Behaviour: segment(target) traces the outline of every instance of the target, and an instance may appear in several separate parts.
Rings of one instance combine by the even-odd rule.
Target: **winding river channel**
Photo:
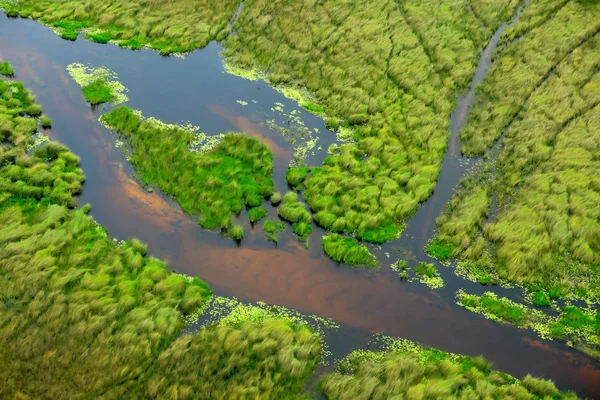
[[[475,355],[483,354],[499,369],[520,377],[527,373],[555,380],[559,387],[576,391],[579,395],[600,398],[600,363],[558,342],[539,339],[535,333],[499,324],[465,310],[454,303],[455,291],[462,286],[471,292],[482,292],[482,287],[456,277],[450,268],[438,265],[446,284],[442,289],[432,290],[418,282],[404,283],[389,267],[390,263],[409,253],[415,260],[432,262],[423,251],[424,244],[433,234],[435,220],[452,194],[459,179],[476,160],[460,157],[458,132],[466,120],[477,86],[490,66],[493,50],[504,26],[494,36],[483,53],[470,91],[457,101],[457,107],[451,118],[450,143],[435,192],[411,220],[399,240],[385,245],[377,253],[383,267],[376,271],[355,270],[336,264],[324,255],[320,242],[323,231],[315,226],[308,250],[287,229],[277,246],[267,240],[260,226],[252,227],[244,221],[247,234],[240,246],[219,234],[201,229],[195,217],[185,214],[176,203],[156,190],[152,193],[141,187],[112,134],[97,121],[107,108],[92,109],[85,101],[78,85],[67,73],[66,66],[74,62],[106,67],[117,74],[121,83],[128,88],[129,106],[168,123],[190,122],[209,135],[230,131],[241,131],[264,140],[273,152],[275,163],[275,182],[279,192],[286,193],[285,170],[294,153],[293,145],[270,127],[272,121],[281,126],[288,124],[291,110],[318,139],[306,162],[310,165],[320,165],[329,145],[336,142],[335,134],[325,128],[323,120],[307,112],[262,81],[250,81],[225,72],[218,42],[184,57],[164,57],[150,50],[133,51],[79,39],[73,42],[63,40],[47,28],[31,20],[9,19],[0,14],[0,58],[10,61],[15,68],[16,77],[32,90],[44,111],[54,122],[50,137],[64,143],[79,156],[87,179],[79,204],[91,203],[93,217],[117,238],[136,237],[147,243],[151,255],[167,260],[172,270],[204,279],[217,294],[250,302],[261,301],[336,320],[343,327],[327,340],[335,356],[340,358],[354,349],[366,346],[373,333],[402,337],[447,351]],[[269,207],[270,216],[276,217],[276,209]]]

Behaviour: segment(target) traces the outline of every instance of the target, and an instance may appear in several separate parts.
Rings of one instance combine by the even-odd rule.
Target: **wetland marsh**
[[[37,118],[51,139],[59,140],[78,156],[87,180],[76,204],[91,204],[91,210],[74,212],[81,219],[87,211],[117,241],[134,236],[147,244],[148,253],[166,261],[169,269],[204,280],[217,295],[287,307],[337,321],[342,327],[326,337],[333,359],[345,359],[340,365],[317,368],[319,378],[330,371],[318,386],[327,398],[344,398],[342,392],[366,397],[359,387],[389,374],[380,365],[407,365],[412,374],[406,388],[371,387],[374,397],[405,393],[447,396],[446,388],[459,381],[467,394],[483,378],[496,395],[562,396],[552,384],[525,378],[521,382],[494,371],[483,361],[445,353],[483,355],[498,369],[520,378],[530,375],[554,380],[559,389],[591,397],[599,397],[600,362],[560,341],[561,337],[583,338],[569,328],[584,320],[595,347],[593,314],[582,317],[566,295],[549,297],[551,287],[526,287],[527,291],[487,285],[478,274],[471,283],[425,253],[444,260],[469,254],[470,240],[486,235],[494,246],[508,246],[496,228],[485,228],[500,182],[530,182],[506,173],[512,161],[499,150],[481,159],[461,156],[458,149],[470,147],[471,124],[458,135],[471,113],[483,113],[478,85],[499,61],[515,31],[536,29],[530,5],[509,2],[499,10],[483,4],[471,10],[465,27],[450,23],[448,38],[422,14],[428,5],[386,4],[389,60],[379,59],[374,49],[369,67],[359,76],[338,53],[329,55],[329,72],[309,56],[303,69],[284,69],[309,53],[310,47],[295,36],[301,30],[286,12],[301,12],[288,4],[247,2],[231,26],[226,22],[238,3],[211,16],[216,23],[199,42],[175,44],[150,36],[144,40],[163,54],[205,47],[181,57],[163,57],[148,49],[134,51],[103,43],[101,31],[88,33],[89,40],[66,41],[34,20],[0,18],[0,57],[11,62],[16,77],[34,92],[42,110],[33,107],[26,113]],[[183,397],[211,387],[210,397],[298,394],[309,380],[321,352],[321,340],[309,326],[272,319],[273,315],[174,338],[184,325],[175,316],[150,352],[160,355],[149,371],[132,370],[131,376],[142,376],[134,385],[108,376],[81,391],[115,397],[162,396],[177,390]],[[568,329],[553,339],[517,327],[529,324],[523,313],[497,306],[484,291],[492,289],[508,301],[527,302],[532,290],[563,314],[550,322]],[[128,92],[125,107],[110,105],[115,99],[100,90],[87,94],[66,70],[77,62],[90,68],[105,67]],[[588,60],[590,74],[571,77],[568,55],[556,76],[589,93],[589,101],[557,122],[557,129],[578,129],[581,135],[590,137],[590,121],[578,127],[577,116],[595,112],[594,57]],[[262,68],[270,62],[269,82],[274,85],[301,82],[316,95],[311,101],[263,82],[228,74],[231,68],[222,57],[244,68]],[[379,18],[370,7],[335,21],[336,9],[322,11],[341,32],[332,35],[340,44],[352,38],[351,21]],[[385,347],[389,353],[361,353],[374,333],[405,338],[445,352],[405,345]],[[274,368],[283,372],[256,392],[247,392],[248,382],[258,379],[242,358],[261,359],[256,371]],[[185,290],[169,297],[168,307],[185,307],[184,314],[201,306],[208,297],[199,292],[185,296]],[[432,70],[425,76],[400,72],[408,59],[428,58]],[[242,353],[239,365],[223,370],[219,352],[232,344]],[[426,361],[438,367],[442,378],[428,386],[417,384],[428,376],[415,365]],[[206,368],[200,376],[183,348],[207,352]],[[135,242],[123,247],[125,264],[147,252]],[[594,267],[583,272],[593,277],[574,298],[594,299]],[[283,353],[271,359],[273,339],[302,357],[292,361]],[[401,39],[399,18],[409,22],[415,40]],[[275,26],[259,16],[271,13],[291,23]],[[258,24],[264,33],[255,49],[252,44],[252,24]],[[194,152],[194,137],[209,141],[210,150]],[[512,125],[505,135],[505,149],[518,143]],[[502,317],[486,319],[463,308],[480,312],[486,307]],[[287,51],[272,43],[279,30],[286,36]],[[580,260],[594,263],[594,242],[589,241],[592,256],[580,250]],[[581,33],[593,56],[596,35]],[[484,273],[509,283],[515,278],[486,269]],[[405,116],[401,127],[392,111],[400,104]],[[511,208],[502,208],[498,225],[511,218]],[[589,225],[596,215],[584,212],[577,220]],[[223,35],[224,45],[210,41],[233,29],[236,35]],[[430,18],[448,21],[449,16],[438,10]],[[439,52],[435,41],[444,41],[451,51]],[[526,28],[515,25],[524,9]],[[230,388],[219,385],[225,378],[236,381]],[[472,294],[454,301],[461,288]],[[199,279],[187,283],[209,291]],[[445,218],[436,220],[450,200]],[[586,60],[585,45],[577,56]],[[225,169],[215,159],[230,161]],[[584,174],[595,169],[588,161]],[[563,238],[562,247],[575,243]],[[486,22],[479,28],[472,18]],[[354,270],[346,265],[368,266]],[[560,149],[560,139],[550,143]]]

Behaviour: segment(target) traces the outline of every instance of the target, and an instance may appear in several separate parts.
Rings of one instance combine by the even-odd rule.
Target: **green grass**
[[[147,247],[137,239],[115,241],[89,214],[91,207],[86,205],[75,211],[76,195],[81,189],[84,177],[78,165],[79,159],[63,145],[53,142],[38,147],[29,155],[27,151],[35,128],[16,132],[21,119],[35,121],[23,118],[23,109],[36,103],[21,83],[0,81],[0,110],[4,145],[0,147],[0,319],[0,398],[167,398],[176,393],[178,398],[298,398],[321,356],[322,340],[306,325],[278,315],[267,315],[258,321],[245,314],[231,322],[203,328],[191,335],[181,335],[187,319],[195,316],[213,295],[209,287],[199,279],[175,274],[161,260],[146,256]],[[233,232],[243,228],[235,226],[228,231]]]
[[[136,0],[64,0],[58,8],[54,0],[20,0],[20,11],[51,25],[59,23],[74,30],[73,20],[85,21],[106,39],[110,37],[122,46],[136,48],[147,45],[164,54],[184,52],[203,47],[212,40],[223,40],[225,59],[238,70],[268,71],[264,76],[269,82],[284,85],[283,91],[307,94],[293,97],[307,110],[325,117],[329,128],[336,129],[342,124],[356,143],[346,145],[330,157],[317,174],[313,173],[306,182],[305,200],[320,218],[316,220],[330,231],[349,233],[365,241],[380,243],[397,238],[403,224],[433,192],[447,145],[449,118],[457,95],[469,85],[481,51],[497,27],[512,16],[518,0],[485,1],[473,0],[467,8],[461,0],[452,0],[445,2],[408,0],[400,3],[377,0],[365,4],[356,0],[345,3],[327,1],[305,7],[303,2],[248,0],[233,27],[226,24],[240,3],[236,0],[212,1],[140,2]]]
[[[513,303],[497,297],[488,292],[482,296],[470,295],[465,295],[461,300],[461,305],[467,308],[474,309],[480,309],[484,312],[492,315],[504,321],[510,322],[518,326],[522,326],[527,322],[528,318],[526,309],[517,305],[513,305]]]
[[[271,219],[267,219],[263,225],[263,229],[267,235],[267,239],[277,244],[279,240],[279,235],[285,231],[286,225],[282,222],[278,220]]]
[[[52,120],[48,116],[42,115],[40,118],[40,122],[42,127],[45,128],[50,128],[52,125]]]
[[[198,1],[182,0],[168,3],[153,1],[148,3],[135,0],[104,0],[100,2],[93,0],[61,0],[60,5],[54,0],[22,0],[11,10],[16,14],[39,19],[46,24],[62,29],[62,36],[74,41],[80,29],[90,27],[96,30],[86,35],[91,40],[103,43],[113,40],[117,41],[121,46],[136,49],[147,45],[165,54],[177,52],[186,52],[206,46],[209,42],[228,33],[227,22],[240,2],[232,0],[219,1],[203,0]]]
[[[307,239],[312,231],[312,227],[311,222],[312,218],[310,213],[306,208],[306,207],[299,199],[297,194],[293,192],[287,192],[285,195],[281,204],[278,209],[279,216],[285,220],[292,223],[293,230],[298,236],[299,240],[304,241],[308,243]]]
[[[591,307],[587,308],[578,308],[569,304],[561,310],[558,316],[551,316],[536,308],[532,308],[498,296],[491,292],[487,292],[481,296],[469,294],[461,290],[457,294],[458,304],[472,311],[483,315],[487,318],[519,327],[536,331],[544,339],[558,339],[596,358],[600,358],[600,311]],[[538,297],[534,295],[533,302],[535,306],[544,306],[549,304],[547,297]]]
[[[286,173],[286,180],[291,187],[298,191],[302,189],[302,186],[311,169],[306,167],[289,167]]]
[[[267,209],[261,206],[262,207],[254,207],[248,210],[248,215],[250,222],[254,223],[259,221],[265,217],[266,217],[268,213]]]
[[[386,339],[383,351],[356,350],[340,363],[336,371],[327,373],[319,382],[319,386],[326,399],[357,400],[399,398],[420,399],[503,398],[533,399],[537,398],[576,399],[577,395],[559,391],[552,381],[532,378],[529,374],[520,381],[509,375],[492,369],[491,364],[482,357],[471,357],[447,353],[436,349],[424,348],[410,341]]]
[[[233,225],[227,230],[226,235],[237,241],[241,241],[244,237],[244,230],[243,226],[239,225]]]
[[[86,33],[86,37],[90,40],[99,43],[107,43],[111,41],[112,39],[111,35],[109,31],[105,31],[103,32],[90,32]]]
[[[345,237],[335,233],[322,237],[322,243],[323,249],[328,256],[336,262],[356,267],[360,267],[370,269],[375,269],[380,267],[375,257],[366,246],[359,243],[354,239],[349,237]]]
[[[468,271],[482,270],[507,282],[562,298],[600,300],[600,245],[594,238],[600,234],[600,218],[595,205],[600,197],[598,171],[600,165],[589,142],[600,138],[598,72],[600,36],[592,34],[600,29],[600,8],[576,2],[570,2],[552,12],[559,2],[548,0],[543,6],[537,3],[527,7],[520,22],[506,31],[496,61],[481,86],[467,126],[462,132],[463,150],[470,154],[481,154],[504,132],[502,147],[493,154],[491,160],[468,177],[451,200],[444,214],[438,218],[438,233],[434,241],[452,243],[455,247],[452,253]],[[487,219],[493,198],[497,201],[498,211],[494,218]],[[551,42],[534,60],[528,57],[546,42]],[[560,42],[552,39],[561,36]]]
[[[208,229],[220,228],[224,233],[231,227],[231,214],[239,214],[244,207],[260,207],[265,197],[271,196],[275,191],[272,179],[273,165],[272,154],[265,145],[243,134],[226,134],[221,142],[209,152],[191,152],[188,147],[194,139],[194,134],[180,127],[164,124],[152,119],[143,119],[129,108],[119,107],[102,117],[103,121],[131,145],[133,151],[131,162],[140,175],[143,183],[156,185],[166,194],[174,196],[185,211],[191,214],[200,212],[199,224]]]
[[[93,105],[96,105],[113,101],[115,99],[115,95],[111,87],[106,80],[102,79],[98,79],[89,84],[82,87],[82,90],[86,101]]]
[[[10,63],[6,61],[0,63],[0,74],[5,76],[9,76],[9,77],[14,75],[14,70]]]
[[[448,242],[444,242],[438,239],[434,239],[426,245],[426,250],[429,255],[438,260],[442,261],[446,260],[452,256],[455,246],[453,243]]]
[[[416,275],[422,276],[430,278],[436,277],[438,274],[438,272],[434,265],[430,263],[421,262],[420,264],[415,267],[414,271]]]

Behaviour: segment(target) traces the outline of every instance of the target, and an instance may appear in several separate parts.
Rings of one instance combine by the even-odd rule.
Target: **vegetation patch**
[[[444,282],[436,268],[434,264],[422,262],[414,268],[414,272],[418,280],[422,283],[428,286],[433,289],[441,288],[445,285]]]
[[[450,202],[446,211],[438,220],[438,232],[433,242],[454,244],[452,256],[459,258],[461,267],[477,280],[490,276],[531,290],[560,293],[560,297],[598,302],[600,298],[600,244],[595,239],[600,233],[600,218],[595,206],[600,198],[597,151],[590,143],[597,141],[600,130],[600,75],[597,68],[600,57],[597,50],[600,45],[600,8],[571,1],[556,9],[558,2],[549,1],[527,7],[519,23],[506,31],[497,59],[481,87],[468,124],[462,135],[464,151],[470,154],[478,154],[484,151],[505,131],[501,148],[488,154],[494,159],[466,180]],[[547,41],[553,42],[534,60],[526,56]],[[564,36],[560,43],[551,39],[555,34]]]
[[[52,120],[48,116],[42,115],[40,118],[40,123],[42,127],[46,129],[51,127],[52,125]]]
[[[408,279],[408,270],[409,270],[407,262],[404,260],[397,260],[397,261],[391,264],[390,266],[393,271],[397,273],[400,279],[404,280]]]
[[[143,119],[140,114],[126,107],[120,107],[103,116],[102,121],[123,139],[128,141],[132,149],[131,162],[140,175],[144,184],[154,184],[167,194],[175,197],[185,212],[192,214],[200,211],[199,224],[206,229],[220,228],[226,233],[231,226],[231,213],[239,214],[244,207],[261,207],[264,198],[274,193],[274,186],[271,178],[273,170],[272,154],[265,145],[243,134],[226,134],[216,146],[207,152],[191,152],[188,147],[195,136],[188,130],[174,125],[168,125],[154,119]],[[239,233],[237,227],[234,232]]]
[[[544,339],[555,339],[560,340],[592,356],[600,358],[600,310],[592,308],[579,308],[572,305],[567,305],[560,311],[558,316],[550,316],[537,309],[531,308],[495,294],[490,291],[481,296],[469,294],[460,289],[457,293],[458,304],[489,319],[495,320],[504,323],[512,324],[520,328],[532,329]]]
[[[121,83],[117,81],[118,78],[116,74],[103,67],[94,68],[78,63],[74,63],[67,66],[67,70],[71,76],[82,88],[84,96],[90,104],[95,105],[107,102],[118,104],[128,101],[126,94],[127,90]]]
[[[292,223],[293,230],[298,236],[299,240],[304,241],[308,247],[308,237],[312,231],[312,223],[311,225],[312,218],[310,213],[306,208],[305,204],[300,201],[298,195],[293,192],[287,192],[283,198],[282,204],[279,206],[278,211],[279,216],[285,220]]]
[[[278,244],[279,239],[279,235],[285,231],[286,225],[281,221],[273,219],[267,219],[263,225],[263,229],[265,232],[268,240]]]
[[[350,132],[353,144],[344,145],[329,158],[319,173],[312,173],[306,184],[305,198],[310,207],[321,217],[317,221],[331,231],[350,233],[363,240],[379,243],[397,238],[403,221],[416,211],[420,203],[429,197],[436,182],[447,141],[448,119],[456,94],[469,83],[481,50],[501,21],[508,19],[517,5],[516,1],[493,3],[475,2],[475,14],[458,1],[442,5],[432,1],[387,2],[339,4],[329,1],[308,7],[283,1],[270,2],[259,0],[247,4],[233,27],[236,33],[225,38],[225,54],[229,63],[255,71],[269,71],[266,78],[275,85],[280,85],[307,110],[328,117],[329,127]],[[306,99],[306,93],[313,93],[313,99]],[[297,87],[305,93],[298,96]],[[369,26],[368,32],[359,27]],[[327,50],[336,47],[335,53]],[[350,53],[357,57],[346,57]]]
[[[322,238],[322,245],[326,254],[336,262],[356,267],[360,267],[370,269],[375,269],[379,268],[379,264],[376,258],[365,245],[358,243],[354,238],[346,237],[333,233]]]
[[[259,221],[265,217],[266,217],[268,213],[267,209],[261,206],[259,207],[254,207],[248,210],[248,215],[250,222],[254,223]]]
[[[286,172],[286,179],[289,185],[297,190],[301,190],[303,184],[310,171],[310,168],[304,167],[290,167]]]
[[[76,211],[68,210],[76,205],[74,196],[81,190],[84,175],[78,165],[79,159],[60,143],[52,142],[38,146],[29,156],[26,151],[34,144],[36,120],[24,131],[14,132],[26,108],[35,103],[20,82],[0,82],[1,103],[4,145],[0,147],[0,312],[0,398],[57,398],[142,398],[171,397],[175,392],[180,399],[247,397],[273,399],[298,397],[322,355],[321,330],[309,327],[305,320],[331,328],[337,327],[333,322],[315,317],[300,318],[294,311],[262,304],[250,307],[234,301],[232,311],[192,335],[181,335],[187,320],[198,318],[198,312],[216,303],[208,286],[201,280],[172,273],[161,260],[146,256],[146,245],[135,239],[118,241],[109,238],[106,229],[98,225],[88,214],[91,208],[88,204]]]
[[[7,61],[3,61],[5,62],[0,62],[0,74],[5,76],[9,76],[10,77],[14,75],[14,70],[10,63]]]
[[[170,4],[160,2],[144,3],[134,0],[110,0],[99,3],[93,0],[67,0],[60,2],[60,8],[54,0],[21,0],[8,8],[16,15],[31,17],[57,29],[57,33],[73,41],[80,30],[90,27],[94,30],[86,34],[90,39],[98,42],[115,41],[121,46],[136,49],[146,45],[164,54],[188,52],[205,46],[211,41],[228,34],[227,21],[239,5],[239,1],[229,0],[217,2],[206,0],[200,2],[180,1]]]
[[[492,365],[482,357],[471,357],[449,353],[433,348],[425,348],[413,342],[383,337],[379,337],[385,350],[379,351],[356,350],[340,362],[337,371],[326,374],[318,383],[326,399],[415,398],[449,399],[454,398],[538,398],[577,399],[576,394],[560,392],[552,381],[533,378],[529,374],[523,380],[518,380],[507,374],[492,369]]]

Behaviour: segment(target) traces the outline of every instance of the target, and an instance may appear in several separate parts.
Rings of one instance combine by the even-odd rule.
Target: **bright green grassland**
[[[560,392],[551,381],[536,379],[528,375],[523,380],[517,380],[509,375],[493,370],[491,364],[481,357],[474,358],[451,354],[435,349],[427,349],[408,341],[397,341],[391,343],[390,349],[381,352],[363,351],[355,351],[342,362],[337,371],[327,374],[320,382],[321,389],[327,399],[355,400],[403,398],[412,399],[472,399],[489,398],[508,399],[506,398],[529,400],[544,398],[561,399],[573,399],[578,398],[573,394]]]
[[[222,38],[230,32],[226,23],[239,4],[238,0],[204,0],[198,1],[184,0],[167,2],[159,0],[106,0],[102,1],[90,0],[19,0],[18,5],[8,8],[20,12],[20,16],[33,18],[60,29],[64,38],[75,40],[79,28],[93,27],[97,30],[86,34],[90,39],[100,42],[112,40],[125,47],[136,48],[147,45],[165,54],[188,51],[205,46],[208,42],[217,38]]]
[[[524,17],[524,26],[517,24],[514,28],[525,33],[518,42],[509,42],[484,82],[482,100],[477,103],[464,135],[466,148],[475,149],[475,140],[482,140],[482,151],[494,138],[499,136],[508,120],[515,118],[506,131],[498,157],[479,178],[468,178],[451,201],[446,213],[438,219],[439,232],[428,250],[433,254],[448,248],[452,256],[461,256],[463,268],[473,271],[484,271],[535,290],[559,293],[560,297],[599,298],[600,294],[600,189],[598,151],[600,132],[600,75],[597,68],[600,58],[600,33],[588,34],[600,22],[600,6],[567,1],[552,18],[545,18],[546,10],[534,6]],[[482,117],[491,106],[503,115],[495,115],[494,121],[504,119],[502,123],[490,122]],[[486,220],[494,197],[498,201],[500,211],[490,221]],[[521,79],[538,83],[529,85],[521,83],[518,90],[509,89]],[[546,49],[555,51],[549,61],[543,61]],[[542,49],[542,53],[531,51],[533,47]]]
[[[215,148],[205,153],[192,152],[188,149],[194,135],[184,129],[157,123],[153,120],[144,120],[129,108],[120,107],[103,116],[102,120],[130,143],[133,153],[130,160],[140,175],[144,183],[156,184],[164,193],[174,196],[185,211],[191,213],[200,212],[200,225],[208,229],[221,228],[224,232],[231,228],[231,213],[239,214],[244,206],[251,207],[260,207],[264,198],[274,193],[274,187],[272,179],[273,165],[272,155],[266,146],[254,139],[242,134],[227,134]],[[258,217],[251,208],[250,217]],[[241,239],[238,231],[235,239]]]

